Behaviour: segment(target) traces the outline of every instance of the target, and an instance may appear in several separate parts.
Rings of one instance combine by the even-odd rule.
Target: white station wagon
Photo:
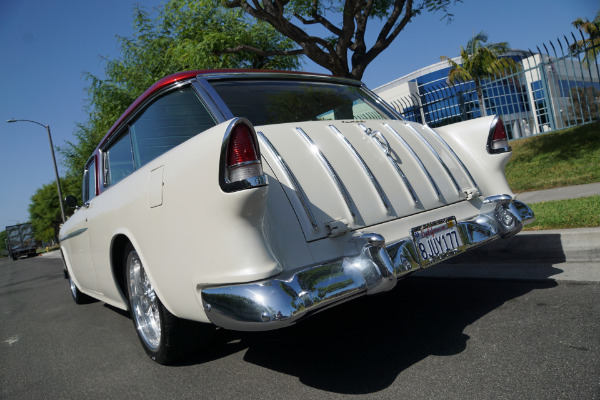
[[[213,327],[247,331],[271,330],[289,326],[306,316],[360,296],[391,290],[400,278],[498,238],[514,235],[535,218],[530,208],[514,199],[503,172],[511,153],[501,119],[491,116],[435,129],[403,120],[393,109],[358,81],[314,74],[258,71],[211,70],[183,72],[164,78],[147,90],[118,120],[97,147],[84,169],[83,204],[60,229],[60,244],[73,297],[78,304],[94,298],[130,312],[141,342],[151,359],[166,364],[181,358],[191,347],[206,344]]]

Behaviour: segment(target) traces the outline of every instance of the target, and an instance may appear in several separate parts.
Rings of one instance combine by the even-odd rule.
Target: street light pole
[[[41,126],[45,128],[47,132],[51,151],[56,180],[57,187],[62,220],[63,224],[66,221],[61,188],[60,181],[55,155],[50,129],[49,125],[45,125],[35,121],[22,119],[17,119],[19,120],[13,118],[6,121],[9,123],[20,122],[30,122]]]

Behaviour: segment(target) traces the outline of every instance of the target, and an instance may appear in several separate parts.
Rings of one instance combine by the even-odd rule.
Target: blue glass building
[[[510,138],[517,138],[574,125],[588,119],[593,120],[596,112],[600,118],[598,107],[600,100],[600,83],[598,77],[598,65],[585,65],[570,56],[559,58],[518,50],[511,50],[502,57],[510,57],[520,66],[516,69],[497,73],[497,78],[483,81],[481,86],[486,115],[501,115]],[[408,120],[427,124],[434,127],[481,117],[482,113],[474,82],[470,81],[452,85],[448,85],[449,64],[445,61],[428,66],[375,89],[376,93],[393,106]],[[453,61],[460,62],[458,57]]]

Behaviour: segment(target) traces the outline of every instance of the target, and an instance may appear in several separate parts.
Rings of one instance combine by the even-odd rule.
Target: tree
[[[294,50],[278,51],[270,51],[252,46],[242,45],[227,49],[223,53],[233,53],[244,50],[263,55],[277,55],[304,54],[314,62],[328,70],[334,75],[357,79],[361,79],[368,65],[391,44],[410,21],[424,10],[429,11],[442,10],[444,19],[453,16],[448,11],[450,5],[461,0],[424,0],[417,6],[412,0],[346,0],[342,1],[326,0],[221,0],[226,7],[233,9],[240,9],[258,20],[270,24],[279,32],[296,43],[300,47]],[[380,19],[383,23],[374,44],[369,47],[366,39],[369,22],[374,19]],[[321,37],[309,34],[303,27],[315,25],[325,29],[329,36]],[[298,20],[301,24],[293,24],[292,19]],[[339,20],[327,18],[327,14]]]
[[[56,184],[54,181],[40,187],[31,198],[29,209],[30,221],[32,224],[36,240],[43,241],[50,241],[54,239],[57,243],[59,230],[62,220]],[[61,178],[61,187],[67,194],[72,188],[70,182]],[[66,210],[67,214],[72,214],[73,210]]]
[[[294,69],[299,68],[298,57],[292,54],[282,55],[270,53],[284,53],[293,47],[293,42],[280,34],[268,24],[248,18],[243,11],[224,8],[213,0],[170,0],[158,10],[158,16],[153,20],[146,11],[138,7],[134,9],[134,34],[131,38],[119,37],[120,57],[106,60],[105,79],[87,73],[89,82],[87,108],[89,116],[87,121],[78,125],[74,135],[76,139],[59,148],[69,172],[68,180],[81,182],[81,175],[86,162],[101,139],[124,111],[141,93],[159,79],[172,73],[192,69],[235,68]],[[235,46],[262,47],[268,54],[260,54],[244,50],[234,53],[225,53],[224,50]]]
[[[513,59],[509,58],[499,58],[510,49],[508,42],[491,43],[486,44],[488,37],[486,33],[482,31],[468,41],[466,48],[461,46],[460,55],[460,63],[455,62],[450,58],[446,56],[441,56],[441,61],[447,61],[450,66],[448,78],[448,83],[451,85],[462,82],[473,81],[475,86],[482,117],[486,115],[484,100],[481,86],[484,79],[499,77],[519,68]]]
[[[586,54],[583,60],[584,63],[594,62],[597,58],[598,54],[600,54],[600,9],[592,22],[587,19],[578,18],[571,23],[576,28],[584,31],[589,37],[588,39],[578,41],[571,46],[572,53],[586,52]]]
[[[569,113],[569,119],[574,119],[575,124],[590,122],[600,119],[600,101],[597,100],[597,91],[592,87],[575,87],[570,89],[570,94],[569,94],[571,101],[567,108]]]
[[[6,250],[7,252],[6,243],[6,237],[7,239],[6,230],[5,232],[4,230],[0,232],[0,257],[3,257],[7,255]]]

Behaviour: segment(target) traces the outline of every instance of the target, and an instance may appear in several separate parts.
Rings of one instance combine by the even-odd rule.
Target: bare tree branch
[[[376,0],[340,0],[332,3],[333,7],[343,3],[343,8],[339,10],[341,17],[341,24],[334,24],[319,11],[321,0],[312,0],[305,12],[299,12],[292,14],[305,26],[319,24],[336,36],[334,41],[310,35],[299,26],[287,19],[285,8],[294,0],[222,0],[227,7],[243,9],[247,14],[270,24],[281,33],[297,43],[311,60],[337,75],[361,79],[367,66],[392,43],[416,14],[423,10],[431,11],[440,10],[449,17],[448,6],[462,0],[424,0],[415,6],[414,0],[393,0],[388,3]],[[379,33],[376,41],[371,48],[367,48],[366,35],[369,20],[386,14],[384,24]],[[294,50],[295,54],[303,54],[298,50]],[[347,62],[351,54],[351,65]]]

